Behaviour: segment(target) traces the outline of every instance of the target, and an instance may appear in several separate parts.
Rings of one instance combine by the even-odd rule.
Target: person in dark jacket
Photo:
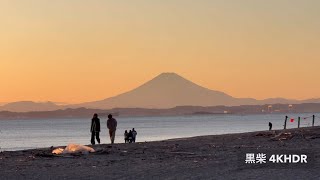
[[[94,145],[95,145],[95,138],[100,145],[100,140],[99,136],[100,130],[100,119],[98,118],[98,114],[94,114],[94,115],[91,121],[91,130],[90,128],[91,136],[91,144]]]
[[[128,134],[127,130],[125,130],[124,137],[125,143],[128,143],[129,141]]]

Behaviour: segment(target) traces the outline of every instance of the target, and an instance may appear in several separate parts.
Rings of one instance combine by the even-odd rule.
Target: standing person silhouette
[[[133,141],[133,135],[131,129],[128,134],[129,143],[132,143]]]
[[[133,127],[132,132],[132,140],[134,144],[136,140],[137,133]]]
[[[100,119],[98,118],[98,114],[94,114],[92,119],[91,122],[91,130],[90,128],[91,136],[91,144],[94,145],[95,145],[95,137],[97,141],[100,145],[100,140],[99,136],[100,130]]]
[[[109,114],[108,117],[107,123],[107,127],[109,130],[109,134],[111,142],[111,144],[114,144],[116,130],[117,126],[117,122],[116,119],[113,118],[111,114]]]
[[[125,143],[129,143],[128,133],[126,129],[125,131],[124,136]]]
[[[273,130],[272,129],[272,124],[273,123],[269,122],[269,131]]]

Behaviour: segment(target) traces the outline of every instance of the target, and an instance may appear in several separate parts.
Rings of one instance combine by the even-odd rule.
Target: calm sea
[[[197,136],[245,132],[253,131],[268,130],[268,122],[273,122],[273,129],[283,129],[285,114],[270,114],[268,115],[208,115],[186,116],[164,117],[117,117],[118,127],[116,134],[116,143],[124,143],[123,132],[127,130],[134,128],[138,131],[137,140],[139,142],[161,140],[176,138]],[[7,151],[54,146],[66,145],[70,143],[84,144],[90,144],[90,125],[91,121],[89,117],[88,119],[53,119],[31,120],[0,120],[0,151]],[[102,143],[111,143],[107,135],[106,118],[101,118],[101,131],[100,136]],[[293,128],[297,127],[297,120],[298,116],[305,117],[311,116],[313,114],[291,114],[289,118],[295,118],[294,122],[288,121],[288,128]],[[312,122],[312,118],[302,119],[301,120],[301,127],[311,126]],[[320,125],[320,119],[316,118],[315,125]],[[320,114],[314,114],[320,116]]]

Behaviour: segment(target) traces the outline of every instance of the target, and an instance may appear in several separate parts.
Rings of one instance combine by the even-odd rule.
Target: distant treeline
[[[315,113],[320,112],[320,103],[306,103],[304,104],[278,104],[256,105],[226,106],[214,106],[210,107],[190,106],[179,106],[174,108],[166,109],[156,109],[134,108],[116,108],[108,110],[82,108],[58,110],[54,111],[28,112],[14,112],[4,111],[0,112],[0,119],[34,119],[57,118],[88,118],[92,116],[92,114],[97,113],[102,117],[106,117],[110,113],[116,116],[126,116],[124,117],[133,116],[172,116],[185,115],[218,114],[259,114],[282,113]]]

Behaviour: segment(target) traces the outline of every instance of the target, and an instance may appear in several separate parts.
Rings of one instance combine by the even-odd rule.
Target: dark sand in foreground
[[[99,145],[93,147],[98,151],[87,155],[65,156],[55,156],[51,155],[52,148],[0,153],[0,180],[9,179],[320,179],[320,165],[319,161],[320,153],[320,127],[314,127],[312,128],[306,128],[294,129],[283,131],[268,131],[221,135],[205,136],[181,139],[176,139],[163,141],[131,144]],[[282,153],[293,152],[301,153],[306,152],[313,154],[307,159],[313,162],[306,166],[298,165],[294,167],[277,167],[272,164],[269,166],[261,166],[257,164],[252,169],[253,166],[244,163],[246,153],[257,151],[269,151],[277,150]],[[289,132],[289,134],[284,134],[284,132]]]

